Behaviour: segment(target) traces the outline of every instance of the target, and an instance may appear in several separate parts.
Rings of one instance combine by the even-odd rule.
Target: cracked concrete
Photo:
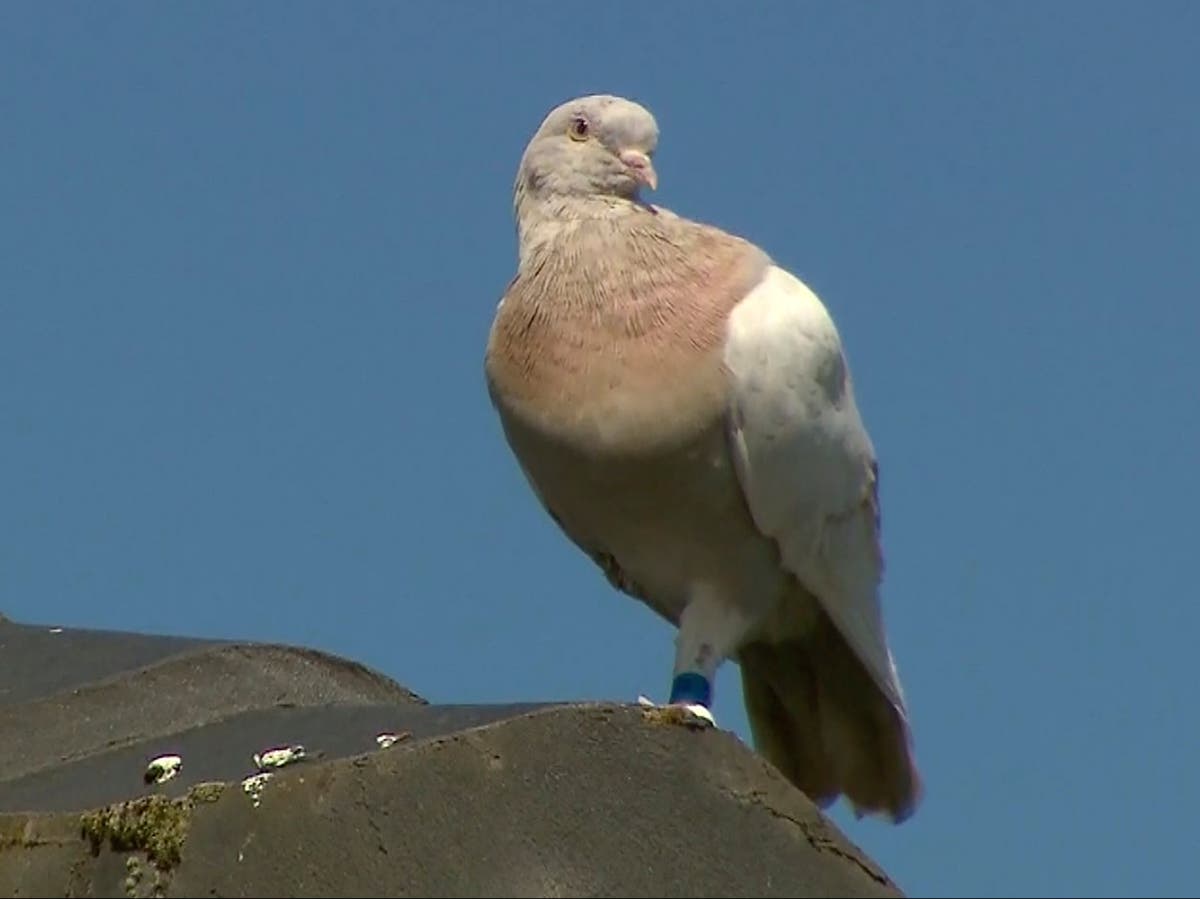
[[[26,706],[65,708],[56,689],[105,703],[96,712],[105,729],[72,746],[68,763],[54,747],[72,736],[66,722],[50,735],[25,734],[20,745],[42,749],[38,760],[12,758],[11,743],[0,740],[0,895],[139,896],[160,890],[164,895],[691,896],[898,896],[898,887],[780,774],[729,732],[647,721],[638,705],[532,703],[521,706],[430,706],[372,673],[330,661],[305,654],[293,663],[284,649],[237,649],[238,676],[209,679],[204,672],[226,671],[230,654],[224,648],[208,661],[204,647],[142,645],[154,637],[67,635],[72,641],[42,640],[39,633],[0,621],[0,676],[33,678],[0,699],[0,722],[18,722]],[[154,876],[139,840],[87,840],[80,822],[86,811],[149,796],[179,799],[195,789],[211,800],[194,804],[168,878]],[[322,758],[274,771],[257,807],[241,787],[255,751],[296,742],[322,753]],[[184,760],[180,774],[163,784],[144,783],[146,759],[176,751]],[[197,689],[205,694],[203,715],[172,716]],[[381,731],[410,735],[385,749],[374,739]],[[247,678],[273,686],[257,696],[243,689]],[[78,693],[99,672],[107,687]],[[27,658],[21,655],[23,633],[34,633]],[[88,705],[70,707],[87,719]]]

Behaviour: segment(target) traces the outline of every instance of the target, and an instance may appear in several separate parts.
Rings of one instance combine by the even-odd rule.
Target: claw
[[[689,727],[695,729],[702,729],[716,726],[714,717],[709,709],[698,703],[679,703],[660,705],[644,696],[638,696],[638,702],[643,708],[643,719],[653,723]]]

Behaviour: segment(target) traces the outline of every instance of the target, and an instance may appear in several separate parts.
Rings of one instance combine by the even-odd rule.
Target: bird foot
[[[644,696],[638,696],[638,703],[643,709],[643,719],[654,723],[688,727],[694,729],[702,729],[716,726],[714,717],[708,708],[698,703],[677,702],[660,705]]]

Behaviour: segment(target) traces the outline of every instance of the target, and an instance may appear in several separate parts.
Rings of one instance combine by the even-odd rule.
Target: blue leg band
[[[675,676],[672,685],[669,700],[670,704],[698,704],[708,709],[711,704],[712,692],[709,680],[702,675],[694,672],[684,672]]]

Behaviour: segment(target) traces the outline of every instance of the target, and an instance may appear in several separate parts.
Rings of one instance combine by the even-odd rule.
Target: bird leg
[[[716,726],[711,710],[716,671],[749,631],[752,622],[743,611],[705,586],[695,589],[691,599],[681,615],[676,640],[676,655],[672,682],[667,706],[662,708],[663,716],[685,724],[702,723]],[[642,697],[641,704],[659,708]]]

